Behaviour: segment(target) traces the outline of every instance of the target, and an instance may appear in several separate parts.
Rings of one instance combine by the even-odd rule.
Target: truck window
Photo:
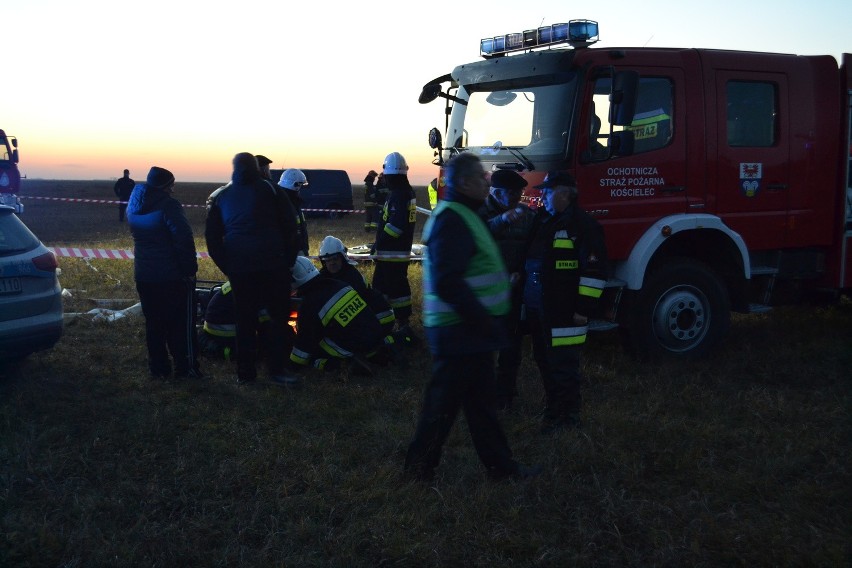
[[[573,77],[562,83],[524,86],[513,81],[511,88],[505,88],[504,84],[475,85],[480,90],[472,89],[468,91],[463,85],[459,90],[458,96],[468,101],[468,105],[455,105],[447,133],[447,139],[453,147],[466,148],[483,155],[494,156],[496,160],[518,160],[510,149],[518,151],[538,166],[548,161],[564,158],[569,139],[576,83]]]
[[[672,81],[666,78],[644,77],[640,80],[636,111],[633,122],[627,129],[634,131],[634,154],[656,150],[667,145],[671,139],[673,131],[672,118],[672,106],[673,92]]]
[[[727,124],[727,137],[728,145],[732,147],[769,147],[776,145],[777,125],[777,90],[775,85],[767,82],[751,82],[729,81],[726,86]]]
[[[634,132],[634,154],[656,150],[669,144],[673,134],[673,80],[662,77],[641,77],[639,85],[636,112],[632,124],[625,128]],[[604,133],[600,132],[599,124],[608,124],[609,110],[610,78],[604,77],[596,80],[593,101],[589,112],[592,116],[590,123],[591,127],[590,140],[592,146],[589,150],[593,159],[602,154],[598,144],[606,145],[608,129],[603,127]],[[621,127],[615,126],[612,131],[620,131]]]

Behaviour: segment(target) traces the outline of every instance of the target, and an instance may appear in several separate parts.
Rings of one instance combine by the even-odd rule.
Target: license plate
[[[14,294],[22,292],[22,287],[20,278],[16,277],[10,278],[0,278],[0,294]]]

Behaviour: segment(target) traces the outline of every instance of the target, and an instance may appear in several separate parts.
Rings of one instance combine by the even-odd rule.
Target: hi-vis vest
[[[485,224],[474,211],[456,202],[440,201],[425,226],[423,236],[427,242],[436,218],[447,209],[451,209],[461,217],[472,234],[476,247],[476,251],[470,261],[464,276],[466,282],[481,303],[492,316],[506,315],[510,309],[509,278],[499,250]],[[427,246],[423,261],[423,286],[424,290],[423,311],[423,322],[425,327],[438,327],[455,325],[462,320],[452,307],[440,299],[435,292],[431,278],[431,256]]]

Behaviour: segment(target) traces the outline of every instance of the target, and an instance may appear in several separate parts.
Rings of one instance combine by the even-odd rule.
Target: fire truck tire
[[[636,296],[627,330],[627,337],[630,349],[638,358],[659,359],[665,358],[688,359],[697,358],[708,355],[726,334],[730,323],[730,301],[723,282],[706,264],[691,259],[672,258],[657,267],[648,277],[645,284]]]

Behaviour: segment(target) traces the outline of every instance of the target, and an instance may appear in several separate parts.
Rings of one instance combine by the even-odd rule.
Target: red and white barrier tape
[[[129,202],[117,200],[89,199],[77,198],[48,197],[38,196],[18,196],[22,199],[29,199],[69,202],[89,203],[108,204],[126,204]],[[309,212],[336,213],[365,213],[365,210],[335,209],[319,209],[307,208],[302,211]],[[183,207],[187,207],[206,208],[206,205],[190,204],[183,203]]]
[[[58,257],[100,259],[108,259],[131,260],[135,258],[132,250],[101,249],[66,247],[47,247]],[[385,255],[356,254],[352,253],[350,257],[356,260],[397,259],[421,260],[421,255],[398,255],[384,254]],[[209,252],[199,251],[196,254],[197,258],[204,259],[210,258]],[[312,259],[319,260],[318,256],[311,256]]]
[[[23,199],[29,199],[55,201],[87,203],[110,204],[116,205],[121,204],[126,204],[129,202],[116,200],[91,199],[33,196],[17,196]],[[354,213],[358,214],[367,212],[363,209],[358,210],[352,209],[328,209],[306,208],[302,210],[308,212],[331,213]],[[427,215],[431,215],[431,210],[417,206],[416,211]],[[183,207],[206,208],[206,205],[188,204],[182,204]]]

